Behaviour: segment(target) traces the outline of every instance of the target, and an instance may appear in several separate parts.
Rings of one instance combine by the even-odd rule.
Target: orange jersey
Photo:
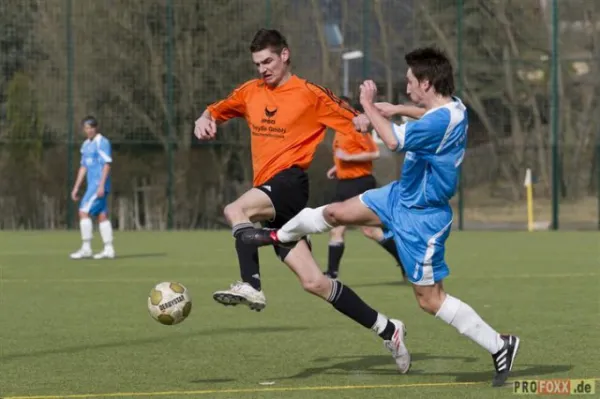
[[[288,81],[279,87],[271,88],[258,79],[249,81],[235,89],[229,97],[211,105],[207,109],[216,121],[225,121],[237,117],[245,117],[251,132],[251,150],[254,176],[253,183],[255,187],[263,184],[281,171],[296,166],[306,170],[311,164],[317,147],[324,137],[327,126],[344,136],[357,137],[362,136],[353,126],[352,120],[358,113],[351,107],[324,88],[293,75]]]
[[[339,179],[351,179],[361,177],[372,174],[373,165],[373,161],[355,162],[349,162],[340,160],[335,154],[338,149],[348,154],[357,154],[367,152],[371,153],[378,151],[377,145],[370,134],[358,135],[348,136],[350,135],[341,135],[336,132],[333,144],[334,163],[336,167],[336,177]]]

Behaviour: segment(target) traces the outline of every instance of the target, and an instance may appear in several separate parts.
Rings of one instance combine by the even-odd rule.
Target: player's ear
[[[422,87],[425,92],[427,92],[433,87],[431,83],[428,79],[424,79],[421,83]]]
[[[291,54],[289,49],[285,47],[285,48],[282,49],[280,56],[281,58],[284,63],[288,63],[290,59]]]

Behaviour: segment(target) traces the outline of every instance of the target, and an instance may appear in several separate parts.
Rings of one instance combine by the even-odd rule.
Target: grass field
[[[120,258],[113,261],[71,261],[66,257],[78,244],[78,233],[0,232],[0,396],[6,398],[35,396],[41,399],[106,397],[211,398],[434,398],[481,398],[514,397],[510,387],[491,389],[492,363],[489,355],[451,328],[419,310],[409,287],[399,283],[399,271],[381,249],[358,234],[350,233],[340,278],[383,313],[403,319],[408,327],[407,345],[413,353],[413,367],[409,375],[396,374],[393,361],[374,334],[341,316],[329,305],[304,293],[289,270],[277,261],[270,248],[261,249],[263,282],[269,306],[258,314],[245,308],[225,308],[213,302],[211,292],[225,287],[239,277],[233,243],[229,232],[120,233],[115,239]],[[445,288],[472,306],[495,328],[520,335],[523,344],[511,379],[600,378],[600,269],[600,233],[567,233],[456,232],[450,237],[447,257],[452,271]],[[149,318],[145,300],[153,284],[167,280],[181,281],[190,289],[194,302],[190,318],[178,326],[163,326]],[[326,255],[326,237],[314,238],[316,258],[323,263]]]

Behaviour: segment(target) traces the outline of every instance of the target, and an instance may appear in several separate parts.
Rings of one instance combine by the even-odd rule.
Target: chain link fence
[[[289,39],[295,73],[356,100],[358,84],[366,77],[377,80],[382,101],[406,102],[404,54],[416,46],[435,45],[448,52],[457,69],[458,92],[470,109],[469,150],[463,166],[460,193],[454,203],[458,228],[526,228],[527,216],[524,182],[526,168],[534,175],[534,216],[541,226],[561,228],[595,228],[599,227],[600,103],[599,59],[600,55],[600,2],[585,0],[543,0],[2,0],[0,8],[0,229],[55,229],[73,226],[77,205],[68,200],[83,138],[77,121],[89,113],[98,117],[102,133],[112,140],[114,153],[113,194],[109,197],[113,222],[121,229],[184,229],[225,227],[221,208],[251,186],[249,134],[243,121],[230,122],[221,128],[218,141],[208,144],[195,141],[192,124],[208,104],[227,95],[235,86],[255,75],[248,48],[252,35],[262,27],[279,28]],[[329,136],[320,148],[310,170],[312,205],[327,203],[333,191],[324,174],[332,162]],[[399,176],[402,159],[384,152],[375,169],[380,185]],[[343,53],[357,52],[355,59],[343,61]]]

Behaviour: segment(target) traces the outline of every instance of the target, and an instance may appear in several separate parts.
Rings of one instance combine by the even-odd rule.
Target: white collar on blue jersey
[[[451,106],[454,107],[458,108],[464,111],[466,108],[462,102],[461,99],[455,96],[451,96],[451,97],[453,101],[438,107],[433,108],[427,111],[423,116],[443,108],[447,108]]]
[[[98,133],[94,136],[93,140],[90,140],[89,138],[85,140],[84,144],[91,143],[92,141],[98,143],[102,139],[102,135],[101,133]]]

